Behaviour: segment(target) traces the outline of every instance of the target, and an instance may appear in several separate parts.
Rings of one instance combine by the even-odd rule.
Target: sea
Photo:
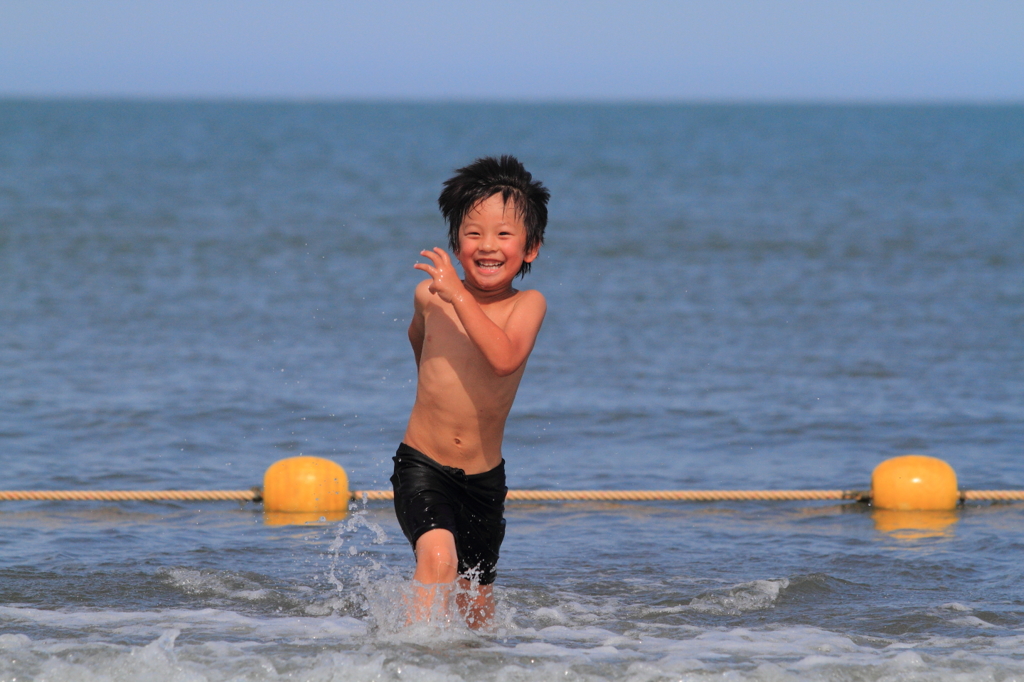
[[[248,490],[277,460],[305,454],[344,466],[354,490],[385,489],[415,393],[415,366],[407,335],[420,250],[446,244],[436,198],[453,170],[485,155],[515,154],[552,192],[546,240],[532,271],[515,286],[543,292],[549,309],[508,423],[503,451],[513,489],[867,489],[874,467],[891,457],[918,453],[947,461],[964,489],[1024,489],[1024,106],[154,101],[0,99],[0,490]],[[433,622],[408,624],[405,615],[414,560],[389,503],[356,500],[345,517],[282,522],[250,502],[0,502],[0,681],[533,681],[1024,680],[1024,504],[972,502],[954,512],[896,515],[857,502],[509,502],[491,626],[473,631],[441,604]]]

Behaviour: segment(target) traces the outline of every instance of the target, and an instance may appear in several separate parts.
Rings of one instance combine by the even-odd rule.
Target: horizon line
[[[348,96],[228,95],[190,95],[88,94],[36,94],[0,92],[0,102],[75,102],[156,104],[161,103],[255,104],[354,105],[497,105],[558,106],[603,105],[678,106],[837,106],[849,107],[904,106],[908,107],[949,106],[966,106],[991,107],[1024,105],[1024,99],[998,98],[810,98],[791,98],[637,97],[407,97]]]

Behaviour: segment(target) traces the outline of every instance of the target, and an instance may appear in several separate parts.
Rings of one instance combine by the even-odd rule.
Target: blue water
[[[384,488],[414,395],[414,367],[406,336],[419,251],[446,241],[435,198],[452,169],[484,154],[514,153],[553,191],[548,240],[524,285],[544,292],[550,309],[508,425],[505,453],[512,488],[867,488],[873,466],[890,457],[916,452],[948,460],[965,489],[1024,488],[1024,107],[269,104],[0,101],[0,489],[243,489],[258,484],[270,463],[295,454],[329,457],[346,468],[355,489]],[[492,631],[472,634],[457,625],[404,628],[401,603],[414,562],[387,503],[359,504],[344,522],[277,527],[253,504],[0,502],[0,680],[327,680],[1024,679],[1024,505],[973,504],[948,516],[894,519],[862,505],[825,503],[510,503],[498,585],[499,613]]]

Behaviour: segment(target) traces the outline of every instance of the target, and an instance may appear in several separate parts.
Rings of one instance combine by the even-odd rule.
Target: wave
[[[48,610],[0,606],[0,679],[181,681],[186,680],[460,680],[651,680],[701,678],[724,675],[737,680],[828,679],[899,680],[986,680],[1019,678],[1024,672],[1024,634],[1005,637],[931,638],[916,644],[897,641],[866,641],[841,633],[809,626],[725,627],[692,627],[661,636],[590,626],[551,625],[539,628],[507,628],[488,634],[423,624],[393,632],[376,632],[364,621],[349,617],[254,617],[218,609],[148,611]],[[731,593],[769,596],[785,589],[780,581],[756,582],[732,588]],[[18,631],[28,625],[47,626],[50,636],[30,636]],[[970,606],[946,605],[945,609],[961,614],[969,613]],[[142,640],[133,645],[118,641],[127,632]]]

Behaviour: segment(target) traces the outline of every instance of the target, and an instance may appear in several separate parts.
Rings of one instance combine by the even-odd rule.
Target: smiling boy
[[[479,158],[446,182],[438,203],[449,228],[449,245],[463,269],[464,279],[460,279],[448,253],[439,248],[420,253],[431,262],[414,265],[431,276],[416,287],[413,318],[408,332],[418,369],[417,393],[405,435],[394,459],[395,508],[401,526],[416,554],[414,620],[427,619],[440,590],[447,595],[457,578],[462,588],[457,595],[459,607],[471,628],[486,625],[494,611],[492,585],[504,531],[503,504],[507,490],[501,449],[505,424],[546,311],[546,301],[538,291],[513,289],[513,279],[528,272],[543,241],[549,193],[513,156]]]

